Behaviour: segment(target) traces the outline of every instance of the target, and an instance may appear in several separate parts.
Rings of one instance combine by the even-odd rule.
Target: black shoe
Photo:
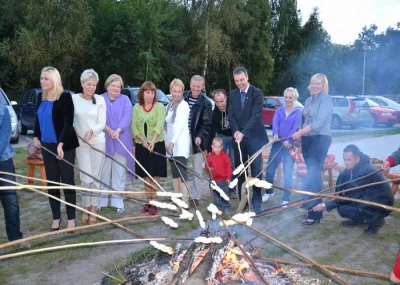
[[[60,228],[60,224],[61,226],[62,219],[60,218],[59,224],[58,228],[52,228],[51,227],[50,232],[58,231]]]
[[[345,220],[347,221],[342,221],[341,224],[345,227],[354,227],[361,226],[365,225],[365,223],[357,222],[359,221],[349,220]]]
[[[364,229],[364,234],[374,234],[378,233],[379,229],[382,228],[385,223],[385,221],[383,218],[382,220],[379,220],[379,221],[368,225],[368,227],[365,231]]]
[[[320,219],[313,219],[315,220],[311,219],[308,219],[304,221],[303,224],[304,225],[312,225],[317,222],[318,223],[320,223]]]

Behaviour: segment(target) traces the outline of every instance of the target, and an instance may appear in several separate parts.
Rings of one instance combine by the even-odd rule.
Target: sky
[[[314,7],[318,6],[320,14],[320,21],[322,21],[325,29],[329,34],[333,43],[340,44],[351,44],[357,39],[359,34],[364,26],[368,27],[374,23],[378,28],[377,33],[383,32],[390,26],[395,27],[397,22],[400,22],[400,0],[297,0],[297,7],[301,10],[302,20],[302,25],[306,22],[312,12]]]

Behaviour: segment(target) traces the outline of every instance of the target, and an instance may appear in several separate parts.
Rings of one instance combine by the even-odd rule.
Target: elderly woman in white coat
[[[173,185],[175,192],[183,194],[182,200],[188,203],[189,199],[188,191],[190,191],[184,182],[188,180],[187,167],[187,160],[190,154],[190,137],[188,125],[190,109],[188,103],[183,99],[184,83],[179,79],[174,79],[170,85],[170,92],[172,95],[172,102],[167,105],[166,110],[165,139],[167,155],[174,158],[176,161],[170,160],[171,169],[173,180]]]

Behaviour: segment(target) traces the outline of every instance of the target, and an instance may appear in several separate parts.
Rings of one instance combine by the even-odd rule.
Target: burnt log
[[[197,243],[193,242],[188,249],[179,265],[179,267],[172,280],[169,285],[176,285],[183,284],[197,266],[199,264],[195,264],[195,262],[200,255],[208,251],[210,244]],[[211,233],[207,230],[201,232],[200,236],[206,237],[210,237]]]

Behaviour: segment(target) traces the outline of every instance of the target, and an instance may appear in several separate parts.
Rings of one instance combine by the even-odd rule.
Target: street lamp
[[[364,52],[363,70],[362,85],[362,95],[364,95],[365,78],[365,74],[366,60],[366,52],[368,49],[368,47],[367,46],[363,46],[362,48]]]

